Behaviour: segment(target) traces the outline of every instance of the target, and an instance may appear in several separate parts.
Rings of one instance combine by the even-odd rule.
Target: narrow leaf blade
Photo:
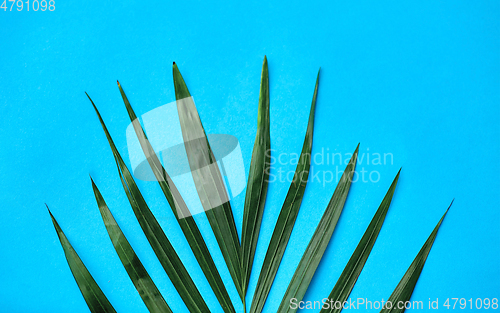
[[[112,306],[81,260],[62,230],[49,209],[50,215],[66,257],[68,264],[82,294],[89,308],[92,313],[116,313],[115,309]]]
[[[164,269],[190,312],[199,312],[204,313],[210,311],[190,276],[161,227],[149,208],[142,195],[131,174],[118,151],[96,107],[94,106],[96,112],[104,131],[116,161],[121,182],[128,198],[135,215],[146,237]]]
[[[358,155],[359,143],[347,166],[319,223],[293,276],[283,299],[277,312],[294,312],[297,310],[291,308],[290,304],[292,299],[301,302],[304,296],[316,270],[331,238],[344,206],[352,181]]]
[[[256,248],[267,194],[269,175],[271,150],[270,137],[269,95],[269,84],[267,59],[265,56],[262,69],[258,110],[257,132],[253,150],[247,186],[243,217],[241,250],[242,256],[242,279],[243,293],[246,294],[251,273]]]
[[[232,211],[223,178],[218,167],[217,162],[211,149],[195,105],[180,72],[174,62],[173,67],[173,75],[178,113],[185,147],[195,186],[207,217],[240,297],[244,302],[244,297],[241,279],[241,263],[240,244]]]
[[[135,287],[149,311],[153,313],[173,313],[149,275],[121,230],[106,204],[100,192],[91,178],[96,201],[109,236],[116,251],[123,265]]]
[[[142,149],[159,185],[167,200],[183,232],[185,237],[213,291],[225,313],[234,313],[235,310],[222,280],[199,229],[190,213],[188,208],[181,195],[170,177],[161,164],[136,116],[134,111],[130,104],[120,83],[118,81],[118,86],[130,119]]]
[[[381,313],[401,313],[405,312],[404,304],[401,310],[397,304],[399,303],[405,304],[408,300],[409,301],[426,261],[434,242],[440,227],[449,209],[453,203],[453,200],[452,202],[424,244],[405,274],[389,298],[385,306],[381,311]]]
[[[313,138],[314,116],[319,80],[319,73],[318,71],[310,112],[306,134],[302,150],[297,166],[294,177],[277,220],[259,277],[257,285],[250,309],[250,313],[261,313],[272,285],[292,231],[302,200],[306,186],[310,167],[310,160]]]
[[[368,258],[377,238],[382,226],[391,203],[400,173],[399,171],[384,198],[368,227],[351,257],[332,291],[328,298],[328,303],[343,303],[347,300]],[[327,308],[323,308],[319,313],[334,312],[338,312],[342,311],[342,307],[338,308],[335,306]]]

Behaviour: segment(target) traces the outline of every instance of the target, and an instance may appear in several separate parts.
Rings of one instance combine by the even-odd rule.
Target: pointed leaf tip
[[[48,206],[46,204],[48,212],[51,218],[53,224],[56,229],[57,233],[60,229],[60,227],[57,221],[51,212]]]
[[[400,168],[397,174],[394,179],[392,184],[395,185],[396,185],[399,179],[399,178],[401,171],[402,168]]]
[[[90,96],[85,92],[92,105],[97,113],[100,118],[100,115],[98,111],[96,106]]]
[[[46,203],[45,204],[47,209],[51,217],[53,218],[53,216],[50,210],[50,209]]]
[[[445,215],[446,216],[449,210],[453,204],[453,203],[455,199],[455,197],[451,202],[449,206],[445,212],[443,216],[443,219]]]

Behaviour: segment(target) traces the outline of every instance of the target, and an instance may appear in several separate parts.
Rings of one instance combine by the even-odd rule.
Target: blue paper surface
[[[275,222],[289,186],[286,175],[295,170],[294,158],[301,151],[317,70],[321,67],[314,136],[312,174],[290,241],[263,312],[275,312],[298,263],[335,188],[336,180],[359,141],[358,181],[354,182],[339,223],[304,300],[317,302],[329,294],[400,167],[402,171],[394,199],[372,252],[350,298],[386,301],[453,198],[455,202],[442,225],[412,298],[422,302],[427,312],[429,300],[439,299],[439,311],[447,298],[484,299],[500,298],[500,53],[500,3],[496,1],[341,2],[335,1],[228,1],[217,3],[186,1],[166,2],[112,1],[72,2],[55,0],[55,11],[26,11],[7,1],[7,10],[0,9],[0,117],[1,204],[0,217],[0,305],[2,312],[89,312],[71,274],[44,203],[49,207],[85,264],[118,312],[147,312],[116,255],[100,217],[88,174],[92,176],[122,229],[174,312],[188,312],[157,260],[141,230],[125,197],[108,143],[84,91],[88,92],[98,107],[119,150],[128,163],[126,130],[130,122],[115,82],[118,78],[138,116],[175,100],[171,65],[176,61],[194,98],[207,134],[228,134],[237,138],[247,176],[256,130],[260,75],[264,54],[269,61],[271,134],[275,180],[270,185],[247,299],[251,299]],[[138,185],[213,312],[222,312],[156,182],[138,180]],[[237,310],[243,310],[206,218],[195,215]],[[237,226],[241,233],[244,191],[231,200]]]

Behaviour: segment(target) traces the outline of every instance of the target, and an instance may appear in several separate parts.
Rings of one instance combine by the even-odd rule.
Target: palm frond
[[[192,97],[176,64],[172,66],[177,107],[184,144],[197,192],[246,313],[245,298],[253,265],[266,199],[270,166],[269,76],[267,58],[263,58],[258,107],[257,132],[252,154],[243,215],[242,240],[240,245],[233,214],[223,179],[212,151]],[[203,297],[143,197],[133,177],[116,147],[97,108],[89,97],[104,131],[116,162],[120,180],[136,217],[154,252],[190,312],[206,313],[210,311]],[[260,313],[265,304],[293,230],[306,188],[311,162],[315,111],[319,80],[318,71],[304,142],[295,173],[277,220],[264,260],[250,308],[250,313]],[[225,313],[236,312],[223,282],[205,242],[184,200],[153,149],[120,83],[118,87],[141,147],[160,187],[170,206],[193,253]],[[313,235],[296,269],[278,310],[279,313],[295,312],[291,300],[302,301],[331,238],[342,211],[349,192],[356,165],[359,148],[359,144],[350,160]],[[109,237],[127,273],[150,312],[171,312],[168,305],[125,237],[106,204],[95,182],[91,179],[94,194]],[[328,303],[344,303],[349,296],[374,246],[390,206],[399,177],[399,171],[329,296]],[[50,215],[74,277],[91,312],[116,312],[113,308],[69,242],[49,209]],[[423,246],[387,302],[394,304],[409,301],[446,213],[445,213]],[[386,305],[380,313],[401,313],[406,310],[394,305],[390,307]],[[322,307],[321,313],[341,311],[343,306]]]

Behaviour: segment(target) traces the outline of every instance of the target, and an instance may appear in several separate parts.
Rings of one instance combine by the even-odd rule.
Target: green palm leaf
[[[189,274],[154,216],[150,210],[132,176],[117,149],[98,110],[90,98],[93,105],[112,151],[116,161],[120,178],[125,191],[136,217],[145,235],[164,269],[190,312],[199,312],[204,313],[210,311]]]
[[[359,147],[359,143],[347,166],[319,223],[294,274],[277,312],[292,312],[297,310],[290,307],[291,298],[301,302],[304,296],[330,240],[343,208],[349,191],[356,164]]]
[[[91,179],[96,201],[109,236],[116,251],[126,271],[146,306],[150,312],[159,313],[173,313],[144,267],[121,230],[107,206],[100,192],[92,179]]]
[[[134,112],[119,82],[118,86],[131,121],[143,151],[158,182],[183,232],[192,251],[217,298],[225,313],[234,313],[235,311],[226,289],[199,229],[189,211],[186,204],[171,178],[162,166]]]
[[[227,193],[224,185],[224,181],[210,146],[193,100],[175,62],[173,66],[173,76],[178,113],[185,147],[193,179],[204,210],[215,236],[225,261],[243,303],[244,297],[241,279],[241,263],[240,244],[232,211]]]
[[[250,313],[256,313],[261,312],[265,303],[290,237],[302,200],[307,182],[311,159],[311,154],[314,124],[314,116],[319,80],[319,73],[318,71],[310,112],[306,134],[302,150],[295,173],[294,179],[292,182],[277,221],[263,264],[251,306]]]
[[[365,264],[374,245],[382,226],[389,208],[396,187],[400,172],[399,171],[368,227],[338,280],[328,298],[328,302],[336,304],[338,303],[342,304],[347,300]],[[331,306],[328,308],[323,308],[319,313],[334,312],[338,312],[342,311],[342,306],[329,305]]]
[[[453,203],[452,202],[426,241],[403,277],[387,301],[392,304],[385,306],[381,311],[381,313],[402,313],[405,311],[404,304],[409,301],[421,273],[434,242],[440,227],[449,209]],[[401,305],[403,308],[399,308]]]
[[[68,264],[82,294],[89,308],[92,313],[116,313],[116,312],[83,263],[67,238],[47,206],[47,207],[61,244],[63,248]]]
[[[269,83],[267,57],[264,58],[261,77],[260,92],[258,110],[257,132],[253,150],[248,179],[244,209],[242,232],[241,255],[242,253],[242,281],[243,293],[246,294],[250,277],[262,219],[267,194],[270,163],[270,155],[271,151],[270,138],[269,97]]]
[[[270,165],[269,77],[267,61],[265,56],[262,69],[258,109],[257,130],[250,167],[243,216],[242,240],[240,245],[233,214],[223,178],[209,143],[194,102],[175,62],[172,67],[177,107],[185,148],[194,182],[202,205],[246,312],[245,298],[253,265],[267,194]],[[121,182],[134,213],[148,241],[174,286],[190,312],[209,313],[209,309],[181,260],[145,201],[133,177],[117,149],[95,105],[89,97],[98,117],[114,156]],[[311,162],[315,111],[319,80],[318,71],[304,143],[295,173],[276,223],[264,260],[250,308],[250,313],[260,313],[263,309],[290,238],[301,205],[308,179]],[[139,142],[149,164],[200,266],[225,313],[236,312],[204,240],[184,200],[153,149],[119,82],[118,87]],[[302,301],[332,236],[348,195],[356,165],[359,149],[358,145],[338,184],[328,205],[299,263],[278,309],[279,313],[295,312],[291,300]],[[149,311],[171,313],[172,311],[128,242],[111,213],[95,183],[91,178],[94,194],[109,237],[126,271]],[[323,308],[320,313],[342,311],[343,304],[348,298],[373,248],[388,212],[400,175],[399,171],[329,296],[328,304],[342,304]],[[69,242],[49,209],[50,215],[72,273],[91,312],[116,312],[113,308]],[[382,309],[381,313],[401,313],[406,310],[396,305],[409,301],[426,261],[448,208]]]

